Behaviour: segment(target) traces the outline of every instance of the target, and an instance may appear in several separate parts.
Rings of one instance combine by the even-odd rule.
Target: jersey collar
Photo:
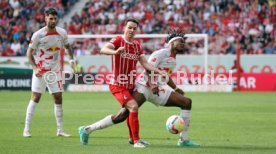
[[[122,37],[126,43],[127,42],[129,44],[133,44],[133,42],[130,42],[126,40],[124,34]]]

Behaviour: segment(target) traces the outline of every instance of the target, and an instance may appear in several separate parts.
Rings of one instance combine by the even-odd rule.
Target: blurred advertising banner
[[[276,55],[241,55],[241,66],[243,69],[244,73],[276,73]],[[85,73],[107,73],[111,72],[111,57],[103,55],[89,55],[85,56],[81,56],[77,57],[78,63],[82,66]],[[177,61],[177,65],[174,71],[182,71],[188,73],[200,73],[204,72],[204,57],[200,55],[177,55],[176,59]],[[234,65],[234,61],[236,57],[235,55],[208,55],[208,70],[214,70],[215,73],[227,73],[232,67]],[[9,70],[18,69],[32,69],[28,62],[27,57],[0,57],[0,73]],[[70,67],[67,61],[68,57],[65,55],[65,71],[69,71]],[[137,68],[139,73],[144,69],[138,64]]]
[[[241,55],[241,66],[243,69],[244,73],[276,73],[276,55]],[[106,73],[111,72],[111,57],[103,55],[96,55],[90,56],[81,56],[77,58],[79,64],[83,66],[84,72],[91,73]],[[177,61],[177,65],[174,71],[182,71],[188,73],[200,73],[204,72],[204,57],[200,55],[177,55],[176,59]],[[236,56],[234,55],[208,55],[208,67],[209,71],[213,69],[215,73],[226,73],[233,67]],[[144,69],[138,64],[137,68],[139,73]]]
[[[177,85],[186,91],[204,91],[227,92],[234,91],[237,87],[237,77],[236,73],[229,74],[223,73],[218,74],[216,73],[213,74],[211,73],[206,76],[202,74],[188,74],[188,76],[187,80],[180,76],[175,73],[173,73],[171,77]],[[276,73],[242,73],[240,77],[240,91],[276,91]],[[196,77],[191,77],[194,76]]]
[[[261,73],[257,74],[249,73],[243,73],[242,75],[241,73],[240,84],[240,91],[276,91],[276,73],[273,74],[269,73]],[[236,83],[236,79],[234,74],[234,83]]]
[[[17,75],[19,74],[1,74],[0,81],[0,90],[31,90],[31,80],[32,74],[23,74]]]
[[[188,92],[231,92],[236,89],[237,83],[236,73],[211,73],[206,75],[202,74],[194,74],[172,73],[171,77],[178,87]],[[89,74],[79,74],[74,76],[66,85],[66,89],[69,91],[90,91],[94,92],[103,91],[110,91],[107,84],[106,76],[110,75],[109,73]],[[240,80],[240,91],[276,91],[276,73],[242,73]]]
[[[208,85],[203,84],[203,76],[202,72],[204,72],[203,60],[204,56],[188,55],[177,55],[177,65],[172,76],[173,80],[175,80],[179,87],[184,89],[186,91],[220,91],[229,92],[233,90],[237,84],[235,71],[234,69],[230,77],[230,71],[233,65],[234,65],[235,55],[208,55],[208,68],[213,71],[208,71],[207,81],[213,83]],[[240,84],[240,91],[276,91],[276,55],[241,55],[241,65],[243,69],[243,73],[241,73]],[[85,74],[79,74],[80,76],[76,78],[70,79],[69,78],[64,82],[65,90],[74,91],[108,91],[108,87],[105,81],[98,80],[94,83],[87,84],[83,82],[84,78],[88,79],[85,75],[89,74],[93,76],[100,75],[105,75],[111,73],[111,56],[97,55],[90,56],[81,56],[77,58],[79,63],[83,68]],[[31,90],[31,78],[32,70],[28,62],[27,57],[0,57],[0,90]],[[178,72],[185,74],[187,78],[182,80],[181,76],[176,77]],[[191,78],[192,74],[194,79],[200,79],[201,83],[195,84]],[[142,72],[143,68],[139,65],[137,67],[137,72]],[[65,71],[70,68],[65,59]],[[213,80],[208,81],[211,76]],[[202,76],[196,76],[200,74]],[[91,79],[91,76],[87,77]],[[78,83],[74,82],[78,81]]]
[[[183,74],[172,73],[174,74],[170,75],[179,88],[183,89],[188,92],[188,91],[195,92],[229,92],[234,91],[237,83],[236,73],[231,74],[219,73],[221,74],[212,73],[204,76],[204,74],[186,74],[187,76],[183,77]],[[109,73],[96,74],[94,73],[89,73],[85,74],[79,74],[71,75],[65,74],[64,89],[70,91],[103,91],[107,92],[109,89],[106,81],[106,77]],[[276,73],[242,73],[240,80],[240,91],[276,91]],[[25,74],[12,74],[9,73],[5,74],[0,74],[0,90],[31,90],[31,79],[32,75],[31,73]],[[100,75],[102,77],[96,77]]]

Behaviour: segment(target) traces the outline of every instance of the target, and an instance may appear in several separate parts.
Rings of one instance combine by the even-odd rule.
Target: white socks
[[[30,129],[30,125],[35,109],[37,105],[37,103],[31,100],[30,99],[29,105],[28,105],[26,113],[25,126],[24,130],[28,130]],[[63,130],[63,121],[62,117],[63,117],[62,105],[60,104],[55,104],[54,109],[57,125],[58,130]]]
[[[187,133],[188,129],[189,129],[190,121],[191,111],[189,110],[181,110],[180,114],[180,118],[181,117],[183,118],[185,123],[185,127],[184,129],[180,134],[180,138],[182,141],[189,140]]]
[[[30,100],[27,108],[25,122],[25,126],[24,130],[29,130],[30,129],[30,125],[35,109],[35,108],[37,104],[37,103],[31,100]]]
[[[55,104],[54,107],[54,111],[57,125],[57,129],[63,131],[63,115],[62,104]]]
[[[89,134],[93,131],[105,128],[110,126],[114,124],[112,121],[112,115],[108,115],[110,116],[107,116],[101,120],[97,122],[85,127],[85,131],[88,135]]]

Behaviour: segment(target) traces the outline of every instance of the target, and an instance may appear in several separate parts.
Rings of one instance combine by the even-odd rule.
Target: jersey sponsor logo
[[[122,54],[121,52],[121,57],[124,58],[130,59],[133,60],[138,60],[139,59],[139,55],[135,54],[134,54],[123,52]]]

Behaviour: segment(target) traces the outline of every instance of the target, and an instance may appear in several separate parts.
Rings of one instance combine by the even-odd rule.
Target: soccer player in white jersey
[[[190,121],[192,102],[190,98],[184,96],[184,92],[176,86],[171,78],[168,79],[167,85],[161,82],[155,82],[158,84],[153,84],[154,82],[150,80],[149,73],[144,71],[138,78],[136,82],[133,97],[140,107],[146,100],[158,106],[165,106],[170,107],[172,106],[181,108],[180,115],[185,121],[185,129],[180,133],[180,137],[178,143],[177,141],[177,146],[186,147],[199,147],[200,145],[189,140],[187,133],[190,125]],[[156,51],[149,57],[148,62],[160,70],[163,70],[171,74],[176,65],[176,59],[175,61],[176,54],[184,50],[186,38],[184,34],[178,31],[173,30],[168,36],[167,39],[168,47]],[[130,112],[123,107],[117,115],[108,116],[91,125],[85,127],[89,130],[88,134],[96,130],[102,129],[118,123],[122,122],[127,119]],[[133,145],[133,139],[131,131],[131,128],[129,128],[129,134],[130,138],[129,143]],[[150,144],[148,142],[142,141],[146,144]]]
[[[32,95],[27,108],[26,114],[25,125],[23,133],[23,137],[31,137],[30,131],[30,127],[31,121],[37,105],[41,97],[42,93],[44,93],[47,86],[49,91],[52,95],[54,100],[54,111],[56,119],[57,125],[57,136],[67,137],[71,136],[65,132],[63,128],[63,121],[62,98],[62,93],[63,89],[62,80],[62,73],[60,61],[61,57],[60,54],[62,47],[64,47],[70,58],[69,62],[74,72],[75,72],[75,63],[73,59],[72,51],[68,42],[68,38],[66,30],[56,26],[57,22],[57,12],[54,8],[50,8],[45,11],[45,18],[46,26],[40,29],[33,34],[27,52],[27,56],[31,65],[33,69],[32,86]]]

